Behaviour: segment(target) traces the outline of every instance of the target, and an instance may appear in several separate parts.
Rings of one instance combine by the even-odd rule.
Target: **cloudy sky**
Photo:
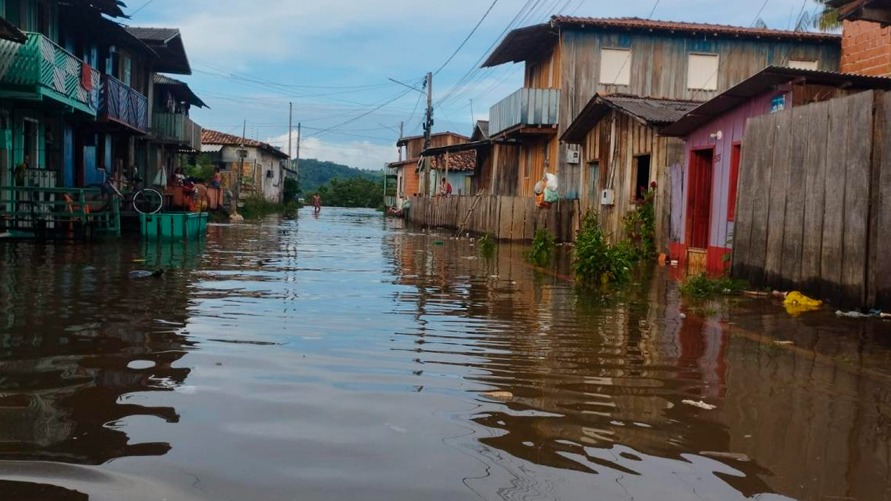
[[[420,134],[424,106],[423,95],[389,79],[420,88],[425,72],[434,71],[435,132],[448,130],[470,135],[473,118],[487,118],[489,107],[522,86],[522,64],[479,70],[480,62],[510,29],[543,22],[554,14],[603,17],[633,16],[665,20],[704,22],[750,26],[760,16],[771,28],[791,28],[802,9],[816,10],[814,0],[657,0],[494,0],[343,0],[125,0],[132,18],[126,23],[135,26],[180,27],[194,73],[184,78],[211,108],[193,112],[193,118],[205,127],[239,135],[246,120],[248,136],[282,146],[287,146],[289,102],[293,103],[294,124],[302,123],[301,158],[318,158],[367,169],[380,169],[385,162],[395,160],[399,124],[403,121],[406,135]]]

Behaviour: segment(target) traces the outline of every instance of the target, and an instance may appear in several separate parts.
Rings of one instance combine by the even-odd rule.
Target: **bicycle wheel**
[[[133,197],[133,207],[137,212],[145,214],[153,214],[158,212],[161,210],[163,203],[163,196],[157,191],[150,188],[146,188],[138,191]]]

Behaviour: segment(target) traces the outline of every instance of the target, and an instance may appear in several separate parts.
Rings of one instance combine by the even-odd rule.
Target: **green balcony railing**
[[[201,142],[202,128],[182,113],[176,113],[162,112],[157,110],[153,112],[152,123],[152,134],[161,141],[174,143],[191,150],[200,151],[201,147]]]
[[[28,40],[23,44],[0,40],[0,96],[51,99],[95,116],[98,110],[101,80],[100,73],[40,33],[28,33]]]

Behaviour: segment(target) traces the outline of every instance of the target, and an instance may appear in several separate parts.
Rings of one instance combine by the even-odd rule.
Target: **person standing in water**
[[[321,200],[320,196],[318,192],[316,192],[316,193],[312,195],[311,199],[314,210],[315,215],[316,214],[320,213],[321,207]]]

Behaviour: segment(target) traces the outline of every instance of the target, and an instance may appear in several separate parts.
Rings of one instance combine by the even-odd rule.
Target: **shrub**
[[[496,249],[496,244],[491,234],[487,233],[481,237],[479,241],[479,251],[482,256],[487,258],[493,256]]]
[[[628,279],[634,260],[633,253],[630,246],[624,243],[613,247],[609,245],[598,222],[596,213],[588,213],[583,220],[582,228],[577,237],[574,251],[573,270],[577,284],[587,287],[594,287],[611,282],[622,282]]]
[[[634,258],[638,260],[651,259],[656,254],[655,235],[655,203],[656,185],[654,181],[648,190],[642,193],[642,197],[635,201],[635,209],[628,212],[623,219],[626,236]]]
[[[691,297],[695,299],[707,299],[715,296],[722,295],[738,294],[745,290],[748,285],[744,280],[739,280],[724,276],[714,278],[710,278],[704,274],[688,278],[680,287],[680,292],[685,296]]]
[[[529,261],[539,266],[545,266],[551,263],[556,245],[554,236],[545,229],[541,228],[536,231],[532,245],[532,248],[528,255]]]

